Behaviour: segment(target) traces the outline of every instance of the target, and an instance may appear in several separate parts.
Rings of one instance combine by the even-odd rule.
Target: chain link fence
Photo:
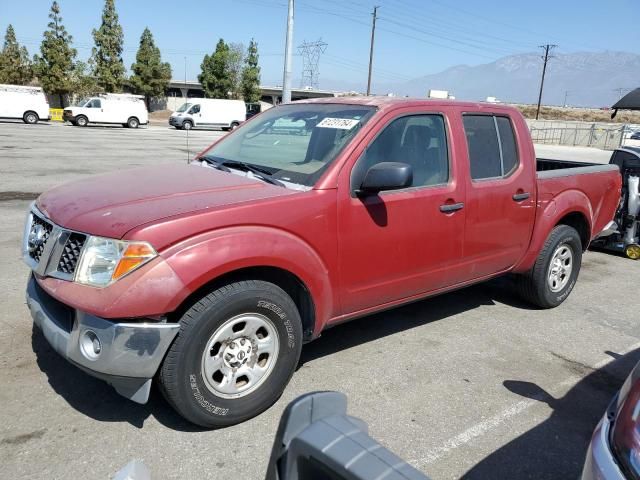
[[[534,143],[543,144],[578,146],[584,146],[612,150],[624,144],[625,139],[629,137],[631,132],[635,130],[633,126],[627,125],[583,122],[541,121],[529,120],[528,123],[532,138]]]

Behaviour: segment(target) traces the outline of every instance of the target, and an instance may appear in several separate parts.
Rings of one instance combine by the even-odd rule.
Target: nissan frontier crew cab
[[[303,343],[318,337],[324,329],[344,321],[507,274],[513,274],[525,299],[543,309],[561,305],[575,286],[586,246],[610,223],[620,199],[621,177],[616,165],[569,164],[536,159],[526,122],[517,110],[505,106],[440,100],[418,100],[368,97],[302,101],[276,107],[259,114],[200,154],[192,165],[158,165],[107,174],[56,187],[40,195],[27,216],[22,255],[32,271],[25,296],[33,318],[53,348],[74,365],[111,384],[121,394],[141,404],[147,401],[154,380],[170,404],[186,419],[203,427],[221,427],[244,421],[264,411],[278,399],[297,366]]]

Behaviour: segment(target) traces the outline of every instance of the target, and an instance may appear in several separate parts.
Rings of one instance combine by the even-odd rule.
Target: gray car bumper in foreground
[[[66,359],[91,375],[104,380],[113,386],[118,393],[138,403],[146,403],[148,399],[152,380],[166,352],[179,330],[179,324],[142,322],[136,323],[120,323],[97,317],[71,308],[61,303],[46,293],[37,283],[32,274],[27,285],[26,298],[34,322],[42,331],[46,339],[55,350]]]
[[[587,454],[582,474],[582,480],[625,480],[625,477],[620,470],[609,445],[609,434],[611,423],[608,412],[601,420],[596,429],[592,437]]]

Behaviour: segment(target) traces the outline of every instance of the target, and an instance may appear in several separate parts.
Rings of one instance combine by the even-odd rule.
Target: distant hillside
[[[391,92],[400,95],[424,97],[429,89],[448,90],[458,99],[471,100],[482,100],[491,95],[503,101],[518,103],[536,103],[542,66],[540,53],[532,53],[505,57],[494,62],[475,66],[458,65],[439,73],[418,78],[404,83],[386,84],[374,82],[375,91],[379,94]],[[583,52],[567,54],[558,54],[549,62],[545,84],[543,103],[549,105],[561,105],[564,101],[565,91],[569,92],[567,101],[568,105],[590,107],[609,106],[618,99],[616,89],[640,87],[640,55],[630,53],[605,51],[607,52]],[[332,87],[337,87],[336,82],[330,82]]]

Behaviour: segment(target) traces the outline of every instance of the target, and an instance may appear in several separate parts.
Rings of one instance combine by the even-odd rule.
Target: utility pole
[[[539,117],[539,114],[541,106],[542,95],[543,91],[545,76],[547,64],[549,59],[554,57],[550,57],[549,54],[552,49],[557,47],[557,45],[547,44],[539,47],[545,50],[544,56],[542,57],[544,61],[542,74],[539,95],[536,114],[536,121]]]
[[[565,91],[564,101],[563,103],[563,107],[566,107],[567,105],[567,100],[569,93],[569,91]]]
[[[366,94],[369,96],[371,91],[371,82],[372,72],[373,56],[375,35],[375,31],[377,15],[377,10],[380,6],[374,6],[373,12],[372,14],[373,18],[371,36],[370,50],[369,61],[368,73],[367,90]]]
[[[291,103],[291,85],[292,63],[292,53],[294,14],[294,0],[288,0],[288,10],[287,25],[285,49],[284,71],[283,76],[282,103]]]

